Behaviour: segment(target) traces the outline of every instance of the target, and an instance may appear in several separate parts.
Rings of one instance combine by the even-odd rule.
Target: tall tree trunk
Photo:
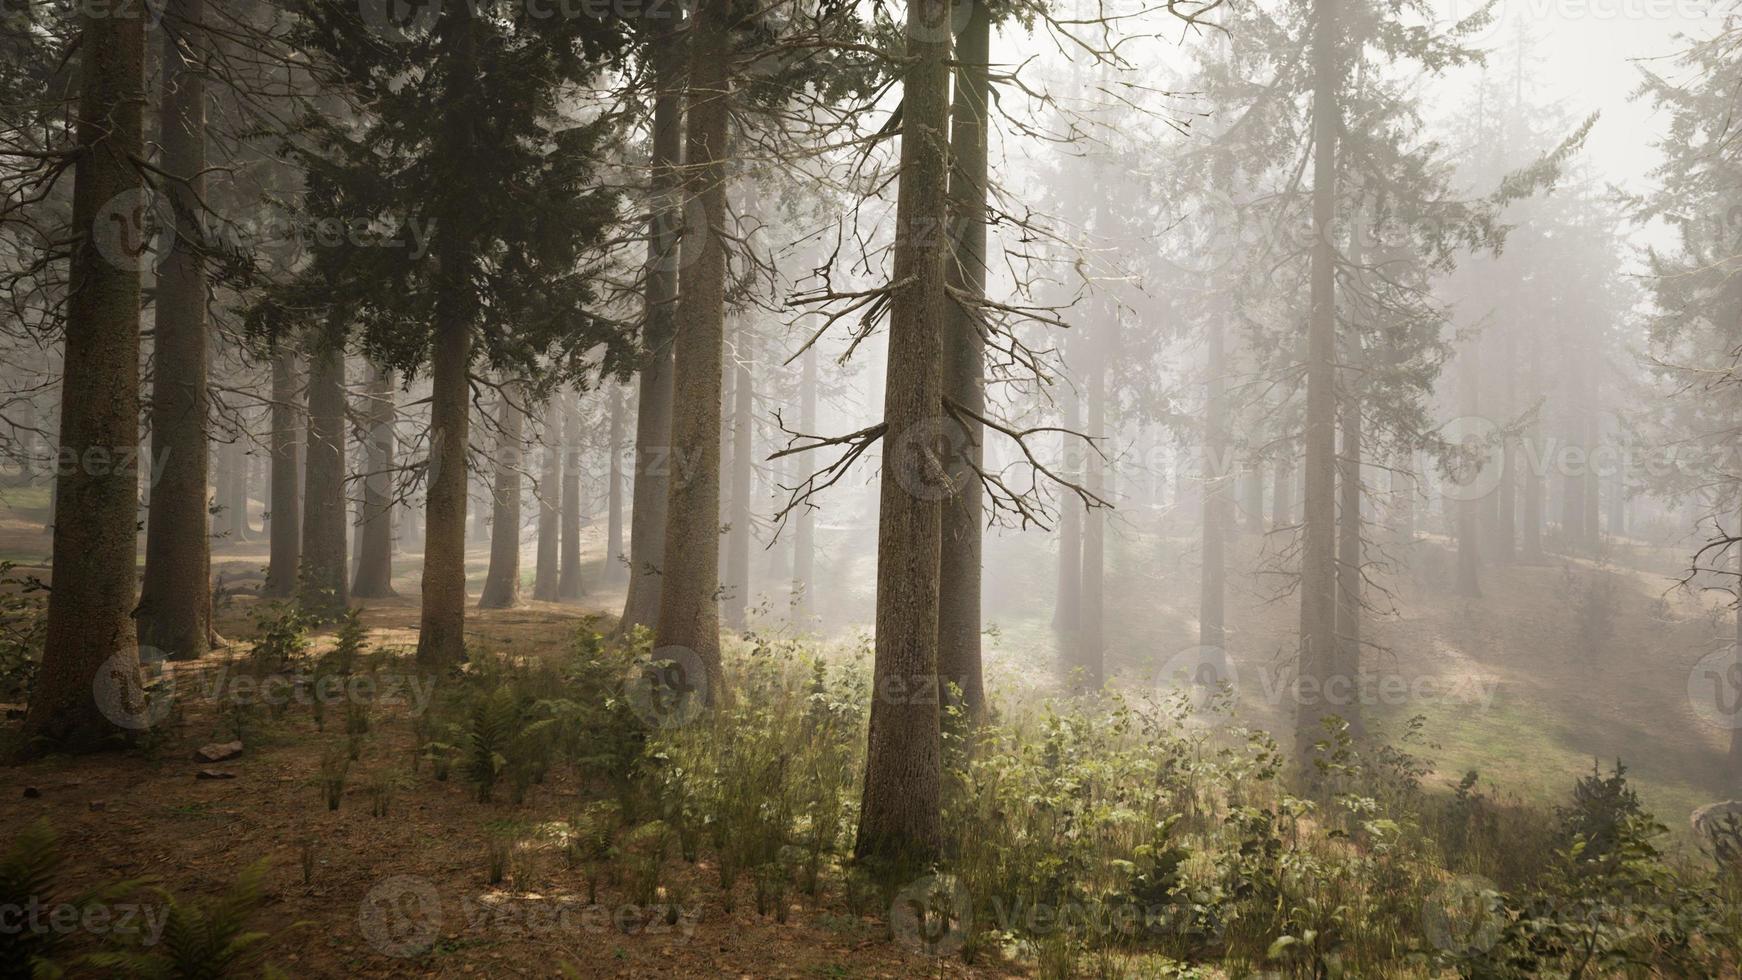
[[[394,476],[396,449],[396,412],[394,398],[394,376],[391,370],[374,365],[368,390],[367,429],[364,444],[365,473],[363,481],[362,517],[358,545],[357,571],[352,590],[353,598],[380,598],[397,595],[392,583],[394,524],[393,518]]]
[[[228,496],[224,504],[224,513],[228,516],[232,539],[238,543],[250,542],[253,537],[248,515],[248,489],[249,459],[244,441],[249,437],[245,430],[238,430],[235,439],[225,445],[224,455],[225,467],[229,475]]]
[[[1060,504],[1058,572],[1053,627],[1058,637],[1059,648],[1064,654],[1064,671],[1069,672],[1069,662],[1080,629],[1083,505],[1072,495],[1067,495]],[[1061,414],[1062,429],[1063,473],[1067,480],[1078,481],[1081,475],[1079,467],[1082,450],[1075,435],[1082,427],[1080,399],[1075,388],[1067,384],[1061,394],[1063,402]],[[1079,342],[1066,344],[1067,349],[1081,346]]]
[[[962,706],[972,718],[985,715],[982,638],[983,490],[973,472],[983,461],[983,426],[977,421],[948,419],[945,424],[961,427],[960,438],[950,440],[965,459],[951,470],[967,475],[960,488],[943,501],[940,573],[939,641],[939,674],[941,682],[961,690]],[[969,297],[982,297],[986,288],[990,15],[985,0],[969,0],[968,17],[955,41],[955,92],[951,108],[951,167],[948,186],[953,255],[945,266],[950,286]],[[973,312],[958,301],[949,304],[944,333],[944,395],[976,415],[984,412],[984,344]]]
[[[465,546],[467,498],[468,396],[468,370],[471,359],[472,334],[468,321],[451,310],[439,314],[432,352],[429,473],[427,478],[420,628],[416,658],[419,665],[429,667],[458,663],[466,658],[464,634],[466,595]],[[444,269],[464,266],[459,256],[450,254],[442,265]]]
[[[1341,34],[1338,0],[1315,0],[1312,46],[1314,149],[1312,205],[1313,234],[1306,372],[1307,400],[1304,440],[1304,485],[1299,672],[1302,692],[1319,692],[1335,660],[1335,437],[1336,257],[1334,240],[1337,211],[1337,142],[1341,126],[1338,89]],[[1297,706],[1296,748],[1305,757],[1322,735],[1323,699],[1306,694]]]
[[[684,32],[676,22],[653,39],[650,57],[654,72],[655,95],[652,128],[651,196],[652,212],[645,288],[643,342],[646,349],[639,377],[630,537],[630,579],[619,629],[626,632],[636,626],[656,627],[660,608],[660,569],[664,556],[670,473],[686,463],[674,454],[672,444],[672,340],[677,306],[679,226],[682,213],[682,193],[679,172],[684,142],[683,100],[687,53]]]
[[[815,561],[815,521],[813,507],[800,506],[796,514],[792,592],[793,596],[793,620],[808,627],[814,609],[813,592]],[[818,368],[816,350],[813,344],[803,353],[801,374],[799,432],[815,433],[817,422]]]
[[[129,615],[135,601],[139,352],[140,270],[144,229],[133,223],[144,194],[139,161],[143,159],[142,109],[145,102],[143,18],[81,13],[81,90],[75,126],[72,254],[65,329],[59,458],[104,463],[60,467],[56,478],[57,516],[53,529],[53,572],[43,656],[24,725],[24,746],[79,751],[101,749],[123,728],[139,728],[150,722],[139,682],[136,627]]]
[[[582,429],[578,394],[570,393],[563,397],[562,405],[564,465],[562,473],[560,575],[557,598],[562,601],[579,600],[585,593],[581,565],[580,535],[581,531],[581,448]]]
[[[1228,473],[1223,469],[1228,447],[1224,326],[1220,312],[1211,313],[1208,326],[1205,389],[1206,395],[1201,497],[1201,557],[1199,611],[1199,646],[1221,649],[1225,646],[1225,551],[1228,534]]]
[[[307,461],[305,478],[302,570],[299,591],[303,607],[324,616],[335,616],[348,606],[345,491],[345,397],[344,354],[335,341],[320,340],[311,356],[308,401]]]
[[[1083,513],[1084,530],[1082,554],[1080,630],[1076,659],[1082,686],[1086,691],[1099,691],[1105,682],[1104,639],[1105,520],[1100,508],[1088,508]],[[1087,397],[1088,408],[1087,433],[1111,446],[1114,442],[1107,434],[1106,381],[1107,360],[1113,323],[1109,321],[1092,337]],[[1100,451],[1090,451],[1085,456],[1085,487],[1094,496],[1105,499],[1108,495],[1105,461]],[[1116,310],[1108,309],[1116,317]]]
[[[723,622],[729,628],[742,630],[746,625],[750,581],[750,555],[752,535],[753,418],[754,392],[749,360],[752,355],[749,334],[741,332],[736,361],[730,434],[732,443],[730,465],[731,488],[726,572],[722,585]]]
[[[720,500],[720,417],[724,329],[725,251],[719,232],[725,223],[727,141],[730,91],[728,26],[732,12],[724,0],[698,0],[690,30],[691,62],[686,125],[685,197],[696,205],[686,208],[680,248],[682,268],[674,343],[673,390],[685,393],[681,404],[674,397],[670,440],[676,465],[669,481],[657,646],[683,648],[694,654],[706,677],[690,679],[708,704],[725,696],[720,654],[718,591]]]
[[[520,540],[521,468],[523,448],[524,412],[518,401],[523,396],[519,385],[505,381],[500,387],[499,410],[500,441],[493,486],[492,534],[489,567],[479,603],[481,609],[510,608],[520,603]]]
[[[1719,697],[1735,696],[1733,676],[1742,672],[1742,546],[1737,546],[1738,604],[1734,619],[1735,632],[1733,658],[1736,665],[1724,681],[1720,681]],[[1732,715],[1730,743],[1726,765],[1723,791],[1732,795],[1742,791],[1742,725],[1736,725]],[[1742,485],[1738,485],[1739,519],[1738,527],[1742,527]]]
[[[204,260],[200,254],[205,161],[204,0],[172,0],[167,9],[162,96],[163,171],[171,177],[168,190],[179,229],[159,270],[156,301],[150,461],[163,461],[150,490],[144,582],[136,613],[139,643],[173,659],[194,659],[204,653],[211,637],[210,536],[207,492],[208,341]]]
[[[1360,693],[1362,652],[1361,647],[1363,600],[1362,497],[1362,409],[1358,396],[1353,393],[1355,382],[1351,379],[1351,392],[1344,402],[1341,422],[1343,446],[1340,460],[1339,487],[1340,504],[1337,565],[1337,628],[1339,647],[1338,663],[1332,675],[1334,699],[1330,705],[1356,734],[1362,730]]]
[[[620,385],[612,385],[608,428],[609,454],[607,465],[607,540],[603,577],[606,582],[617,582],[624,578],[624,533],[621,455],[623,438],[623,393]]]
[[[1512,564],[1516,558],[1517,525],[1516,512],[1516,440],[1509,434],[1503,434],[1499,464],[1500,470],[1495,491],[1497,506],[1493,541],[1494,561],[1503,564]],[[1503,403],[1499,414],[1510,415],[1516,411],[1517,401],[1515,364],[1516,360],[1516,337],[1513,330],[1508,329],[1503,337],[1502,362],[1497,368],[1503,379]]]
[[[947,210],[949,99],[949,5],[941,0],[913,0],[908,4],[898,199],[892,283],[900,283],[891,296],[885,393],[884,461],[880,481],[874,675],[865,781],[855,853],[860,859],[897,867],[917,867],[937,859],[943,842],[940,800],[941,740],[937,685],[941,501],[951,487],[904,486],[913,474],[926,474],[933,441],[928,434],[943,412],[941,325],[949,314],[945,270],[948,242],[934,224]]]
[[[1458,495],[1452,502],[1457,533],[1456,538],[1457,559],[1456,590],[1458,595],[1468,598],[1478,598],[1482,595],[1479,582],[1480,556],[1478,548],[1481,499],[1471,499],[1467,493]],[[1461,410],[1464,417],[1475,417],[1479,410],[1479,369],[1472,348],[1464,353],[1459,372]],[[1472,473],[1470,479],[1472,484],[1481,477]]]
[[[1244,530],[1251,534],[1264,534],[1264,464],[1262,458],[1256,456],[1249,461],[1244,475],[1243,492]]]
[[[1292,523],[1293,467],[1291,449],[1285,444],[1280,448],[1275,467],[1271,522],[1273,528],[1280,529],[1288,527]]]
[[[559,599],[560,499],[562,480],[562,460],[561,427],[558,405],[552,404],[546,408],[547,417],[542,427],[542,450],[543,466],[540,474],[538,492],[539,511],[534,594],[535,600],[555,602]]]
[[[296,353],[281,341],[272,358],[272,403],[270,412],[271,494],[269,505],[272,518],[269,546],[269,565],[262,591],[263,596],[285,598],[294,595],[299,574],[301,539],[301,479],[298,448],[304,428],[300,418]]]
[[[1537,463],[1542,456],[1538,425],[1533,419],[1524,433],[1525,442],[1530,451],[1520,453],[1523,470],[1521,477],[1523,497],[1522,518],[1522,559],[1530,564],[1542,562],[1543,482]],[[1541,382],[1540,351],[1540,339],[1533,334],[1530,341],[1531,345],[1527,390],[1537,391]]]

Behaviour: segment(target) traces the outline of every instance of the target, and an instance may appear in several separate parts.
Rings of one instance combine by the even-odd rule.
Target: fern
[[[476,788],[478,802],[491,802],[494,788],[508,762],[507,753],[515,735],[519,714],[513,691],[505,684],[478,700],[473,709],[470,727],[465,739],[466,773]]]
[[[246,868],[229,891],[217,900],[182,902],[165,889],[154,889],[163,899],[167,912],[160,941],[149,949],[91,954],[87,962],[146,980],[218,980],[262,967],[263,944],[271,934],[247,929],[248,921],[260,906],[266,863],[262,860]]]

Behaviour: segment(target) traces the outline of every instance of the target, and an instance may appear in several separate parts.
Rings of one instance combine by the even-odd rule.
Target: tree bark
[[[514,607],[520,603],[520,538],[521,468],[523,449],[524,415],[518,400],[523,397],[520,385],[505,381],[500,388],[498,418],[500,437],[493,487],[492,537],[489,566],[479,603],[479,609],[501,609]]]
[[[323,616],[336,616],[348,607],[345,490],[345,399],[344,352],[323,339],[311,356],[308,401],[308,425],[303,524],[303,551],[299,595],[303,608]]]
[[[1339,102],[1339,0],[1314,0],[1314,25],[1311,45],[1314,145],[1312,205],[1313,237],[1310,273],[1310,311],[1307,342],[1305,445],[1299,672],[1302,692],[1318,692],[1335,661],[1335,369],[1336,323],[1334,224],[1337,216],[1337,142],[1341,126]],[[1297,703],[1296,749],[1305,759],[1322,735],[1323,700],[1307,693]]]
[[[687,50],[683,25],[675,24],[655,37],[650,57],[654,72],[655,97],[652,130],[651,193],[652,209],[644,304],[643,359],[638,387],[635,458],[631,510],[629,584],[619,630],[625,632],[637,626],[656,627],[660,605],[660,567],[664,557],[670,473],[684,461],[674,458],[672,443],[672,342],[677,306],[679,227],[682,216],[682,188],[678,168],[682,161],[684,136],[683,105]]]
[[[718,232],[725,223],[727,138],[730,93],[728,24],[732,13],[724,0],[698,0],[690,30],[691,57],[686,126],[685,199],[694,205],[686,208],[680,247],[682,273],[674,343],[673,390],[685,393],[681,403],[673,400],[671,443],[675,465],[670,474],[657,632],[657,646],[685,648],[694,654],[706,676],[693,679],[706,703],[713,704],[725,695],[720,654],[718,588],[720,501],[720,417],[724,330],[725,250]]]
[[[466,592],[465,551],[467,497],[468,397],[468,370],[471,359],[472,333],[468,322],[450,312],[439,315],[432,353],[429,473],[427,480],[420,630],[416,659],[420,666],[432,667],[458,663],[466,658],[464,639]],[[454,267],[451,257],[443,268]]]
[[[983,463],[983,426],[972,418],[946,422],[962,428],[960,442],[951,441],[964,458],[953,471],[969,474],[959,489],[943,501],[938,652],[940,682],[960,689],[962,706],[971,718],[985,716],[985,699],[982,661],[983,491],[979,480],[970,474]],[[956,40],[955,92],[951,107],[951,165],[948,188],[954,257],[945,264],[950,286],[968,297],[982,297],[986,289],[990,13],[984,0],[969,0],[968,17]],[[944,333],[944,395],[977,415],[984,412],[984,344],[974,313],[959,300],[948,304]]]
[[[806,504],[797,510],[794,540],[793,581],[793,618],[796,623],[808,625],[814,611],[813,586],[815,571],[815,526],[814,509]],[[818,372],[816,349],[814,345],[804,351],[801,371],[799,432],[815,433],[817,424]]]
[[[1205,390],[1206,394],[1201,505],[1201,554],[1199,617],[1199,645],[1220,650],[1225,647],[1225,549],[1228,536],[1228,474],[1222,469],[1228,450],[1224,327],[1220,312],[1211,314],[1208,327]]]
[[[609,456],[607,463],[607,538],[603,577],[606,582],[613,583],[624,579],[624,564],[625,560],[621,455],[623,438],[623,393],[621,387],[614,384],[612,388],[608,428]]]
[[[104,16],[81,13],[81,89],[75,124],[72,254],[65,329],[56,519],[53,529],[53,572],[43,656],[22,732],[28,752],[43,746],[77,752],[104,748],[126,723],[145,718],[139,681],[136,627],[129,614],[135,602],[140,288],[139,258],[144,248],[137,210],[144,193],[139,161],[144,157],[142,112],[145,101],[143,17]],[[120,250],[105,249],[102,242],[112,242],[120,231]]]
[[[1351,392],[1344,402],[1341,421],[1343,445],[1340,461],[1339,485],[1340,507],[1337,548],[1337,606],[1338,662],[1332,676],[1337,696],[1331,706],[1356,734],[1363,728],[1359,695],[1361,679],[1361,621],[1363,601],[1362,499],[1361,478],[1363,440],[1360,398]]]
[[[731,491],[728,525],[726,572],[722,586],[723,621],[728,628],[742,630],[747,624],[748,599],[751,587],[750,572],[750,556],[752,533],[753,424],[754,388],[748,360],[752,355],[749,335],[743,332],[737,350],[730,435],[732,443],[730,465]]]
[[[1081,589],[1083,505],[1073,496],[1067,495],[1060,506],[1058,573],[1053,624],[1064,659],[1063,668],[1068,673],[1071,654],[1075,647],[1081,624]],[[1075,434],[1082,428],[1080,399],[1074,387],[1067,384],[1061,394],[1062,401],[1061,424],[1066,431],[1061,437],[1064,463],[1062,468],[1065,479],[1075,482],[1080,479],[1079,463],[1082,451]],[[1066,344],[1067,349],[1080,346],[1080,342]]]
[[[299,417],[296,354],[281,342],[272,359],[272,385],[269,440],[271,453],[269,567],[262,589],[263,596],[285,598],[294,595],[299,574],[301,539],[301,480],[298,447],[304,427]]]
[[[582,430],[578,394],[570,393],[562,397],[563,443],[564,462],[562,475],[560,573],[557,597],[559,601],[579,600],[585,592],[582,574],[580,541],[581,445]]]
[[[1082,690],[1093,692],[1101,689],[1105,681],[1104,636],[1105,520],[1099,507],[1083,511],[1083,532],[1079,635],[1076,659]],[[1087,431],[1091,437],[1112,445],[1115,440],[1107,438],[1106,383],[1107,357],[1113,323],[1110,319],[1090,341],[1090,359],[1087,398],[1088,408]],[[1106,464],[1101,452],[1092,450],[1085,454],[1085,487],[1093,495],[1104,499],[1107,495]],[[1116,316],[1116,311],[1109,308],[1109,316]]]
[[[559,408],[553,404],[546,407],[547,417],[542,427],[542,451],[543,465],[539,480],[538,496],[539,512],[534,595],[535,600],[553,602],[559,600],[560,498],[562,479],[562,453]]]
[[[204,0],[172,0],[167,7],[161,113],[162,161],[178,229],[159,270],[156,301],[150,460],[162,462],[150,491],[142,595],[135,613],[140,647],[150,647],[172,660],[196,659],[206,651],[211,637],[210,535],[208,497],[208,341],[205,264],[200,252],[206,144]]]
[[[941,329],[949,314],[946,282],[947,237],[934,225],[947,211],[949,99],[949,5],[941,0],[911,0],[907,9],[907,61],[904,71],[902,132],[892,284],[885,394],[884,462],[880,478],[875,652],[865,782],[854,854],[861,860],[903,869],[927,865],[941,853],[943,838],[940,804],[941,740],[937,684],[941,501],[950,488],[903,485],[937,468],[928,429],[941,421],[943,391]]]
[[[357,598],[382,598],[397,595],[392,585],[394,476],[396,449],[396,416],[393,372],[374,365],[368,392],[367,429],[364,439],[365,472],[363,482],[362,516],[358,546],[357,570],[351,594]]]

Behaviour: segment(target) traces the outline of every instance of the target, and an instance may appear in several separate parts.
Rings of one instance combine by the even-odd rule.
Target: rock
[[[40,798],[41,794],[40,790],[36,787],[32,786],[28,786],[23,789],[23,798],[32,799]]]
[[[238,758],[243,752],[243,744],[240,740],[226,743],[214,743],[203,746],[196,753],[196,760],[207,762],[220,762]]]
[[[196,779],[203,780],[225,780],[235,778],[235,773],[226,770],[210,769],[201,769],[196,774]]]
[[[1733,819],[1738,827],[1742,827],[1742,801],[1728,800],[1709,804],[1696,808],[1690,816],[1690,826],[1695,836],[1703,843],[1712,843],[1714,831],[1724,827],[1727,821]]]

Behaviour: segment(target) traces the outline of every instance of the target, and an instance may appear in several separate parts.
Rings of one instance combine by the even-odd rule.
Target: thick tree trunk
[[[557,597],[559,601],[579,600],[585,593],[581,567],[580,535],[581,531],[581,449],[582,429],[578,394],[570,393],[562,397],[563,441],[564,462],[562,475],[560,573]]]
[[[965,459],[950,471],[964,474],[961,487],[943,502],[939,618],[939,675],[942,683],[960,689],[963,707],[974,718],[985,713],[982,638],[983,489],[972,471],[983,462],[983,426],[974,419],[951,420],[945,423],[961,427],[960,440],[951,439]],[[968,17],[956,39],[955,93],[951,109],[951,164],[948,190],[954,255],[945,267],[951,287],[969,296],[982,297],[986,288],[990,15],[984,0],[969,0]],[[984,412],[984,344],[973,312],[958,302],[950,302],[944,330],[944,395],[977,415]]]
[[[523,396],[519,386],[505,381],[500,388],[499,410],[500,439],[493,488],[492,536],[489,567],[479,603],[481,610],[510,608],[520,603],[520,538],[521,468],[523,449],[524,414],[519,401]]]
[[[272,359],[272,403],[270,412],[271,494],[269,505],[272,519],[269,543],[269,565],[262,591],[263,596],[285,598],[294,595],[299,574],[301,539],[301,478],[298,447],[305,428],[300,417],[296,354],[281,342]]]
[[[420,626],[416,659],[420,666],[432,667],[462,662],[466,657],[464,635],[466,596],[465,545],[467,498],[467,452],[469,433],[467,373],[471,359],[472,334],[468,322],[449,311],[439,315],[432,353],[430,428]],[[458,267],[457,257],[451,256],[443,267]]]
[[[205,161],[204,0],[174,0],[168,6],[162,90],[162,168],[172,179],[168,188],[178,231],[159,270],[156,302],[150,460],[162,462],[150,491],[143,587],[136,613],[139,644],[171,659],[194,659],[204,653],[211,638],[210,539],[208,500],[208,339],[204,261],[200,254]]]
[[[539,511],[534,592],[534,599],[541,601],[557,601],[559,597],[560,499],[562,480],[562,460],[561,429],[558,405],[547,405],[547,418],[542,427],[542,451],[543,465],[539,480],[538,495]]]
[[[730,89],[728,27],[732,13],[724,0],[699,0],[690,30],[691,62],[686,125],[686,177],[683,196],[695,206],[686,208],[680,248],[682,269],[674,341],[673,390],[684,392],[681,403],[674,398],[670,440],[675,464],[669,482],[657,645],[690,650],[703,669],[706,677],[690,679],[710,705],[725,695],[720,653],[718,594],[720,499],[720,416],[724,328],[725,250],[717,229],[724,229],[727,175],[726,168]]]
[[[943,842],[940,802],[941,740],[937,684],[941,501],[952,487],[936,485],[932,430],[941,420],[943,391],[941,330],[949,313],[945,270],[948,242],[934,224],[947,210],[949,99],[949,5],[941,0],[911,0],[908,9],[898,201],[892,283],[900,283],[891,296],[879,516],[874,672],[865,781],[855,851],[857,858],[891,867],[918,868],[938,858]]]
[[[374,365],[369,387],[364,446],[365,472],[363,483],[362,518],[359,533],[357,567],[352,593],[354,598],[382,598],[397,595],[392,583],[394,523],[393,518],[394,476],[396,449],[396,412],[394,398],[394,377],[391,370]]]
[[[793,575],[793,619],[797,623],[808,627],[814,609],[813,592],[816,547],[814,509],[808,506],[801,506],[796,513],[795,521]],[[805,349],[802,361],[799,432],[816,433],[817,420],[818,369],[815,345]]]
[[[603,577],[606,582],[613,583],[624,579],[624,564],[625,560],[621,455],[623,438],[623,393],[620,386],[612,385],[608,428],[609,456],[607,463],[607,537]]]
[[[144,18],[81,14],[81,90],[76,119],[72,253],[65,328],[59,459],[80,462],[56,470],[57,517],[53,530],[53,576],[42,659],[24,725],[23,742],[27,749],[96,750],[125,728],[143,728],[150,720],[139,682],[136,626],[129,615],[135,604],[140,287],[144,229],[130,222],[142,200]]]
[[[1205,389],[1206,396],[1203,443],[1201,506],[1201,555],[1199,617],[1199,645],[1222,650],[1225,644],[1225,551],[1228,534],[1228,474],[1222,470],[1228,449],[1224,328],[1220,312],[1214,312],[1208,325]]]
[[[303,550],[299,595],[303,608],[324,616],[335,616],[348,606],[345,489],[345,385],[343,351],[324,338],[311,356],[308,401],[308,425],[303,524]]]
[[[1301,697],[1297,706],[1296,749],[1305,758],[1322,735],[1323,700],[1316,696],[1335,661],[1335,439],[1336,257],[1334,240],[1337,211],[1337,143],[1340,127],[1338,50],[1342,42],[1338,0],[1314,0],[1314,25],[1311,55],[1314,83],[1312,103],[1314,142],[1312,209],[1313,230],[1306,374],[1307,398],[1304,440],[1304,485],[1299,672]]]
[[[681,180],[678,171],[683,149],[683,84],[687,54],[684,33],[676,23],[652,41],[655,96],[652,129],[652,211],[645,291],[643,341],[645,350],[638,387],[634,476],[631,511],[629,584],[619,630],[626,632],[636,626],[656,627],[660,605],[660,569],[664,556],[670,474],[685,463],[672,452],[672,341],[677,303],[678,267],[678,228],[682,214]]]
[[[742,630],[746,625],[749,592],[751,588],[750,559],[752,528],[753,420],[754,390],[748,359],[751,355],[750,337],[741,335],[736,361],[730,434],[731,440],[729,533],[727,539],[726,569],[722,584],[722,620],[727,627]]]

